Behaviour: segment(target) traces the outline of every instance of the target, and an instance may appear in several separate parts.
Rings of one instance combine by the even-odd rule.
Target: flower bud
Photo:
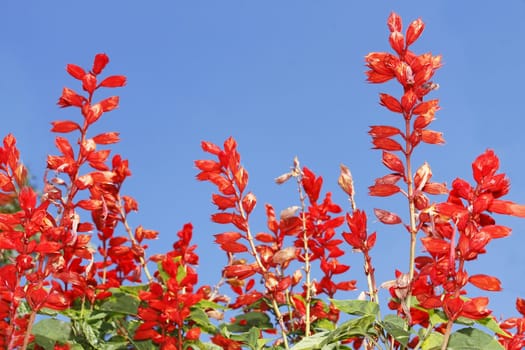
[[[242,204],[244,211],[248,214],[250,214],[256,204],[256,196],[251,192],[247,193],[242,200]]]
[[[285,220],[290,218],[296,215],[297,211],[301,208],[298,206],[292,206],[285,209],[280,212],[280,218],[281,220]]]
[[[338,183],[339,185],[345,193],[351,197],[354,195],[354,188],[352,175],[348,167],[341,163],[340,168],[341,170],[340,175],[338,179]]]
[[[272,261],[276,264],[282,265],[288,262],[296,257],[296,248],[294,247],[288,247],[283,249],[282,249],[275,253],[272,258]]]

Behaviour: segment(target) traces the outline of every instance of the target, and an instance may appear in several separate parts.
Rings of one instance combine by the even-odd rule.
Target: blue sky
[[[415,163],[430,162],[436,181],[449,183],[458,176],[471,180],[470,165],[474,158],[488,148],[494,149],[501,159],[502,169],[511,177],[512,189],[507,199],[525,203],[523,81],[525,74],[525,21],[525,1],[486,2],[422,1],[155,1],[147,2],[131,1],[49,2],[8,0],[0,3],[0,76],[0,104],[2,108],[2,136],[11,132],[17,137],[24,161],[34,175],[36,186],[40,186],[47,153],[55,153],[50,121],[81,118],[75,109],[60,110],[55,104],[64,85],[79,90],[78,84],[64,72],[67,62],[90,68],[95,53],[106,52],[111,60],[106,73],[127,75],[129,85],[114,92],[121,96],[121,108],[105,115],[94,131],[119,131],[123,140],[114,150],[129,159],[133,174],[123,191],[139,200],[140,212],[132,217],[132,223],[161,231],[161,238],[150,246],[153,253],[166,251],[181,226],[190,220],[195,226],[194,236],[201,255],[201,280],[214,284],[225,256],[212,244],[212,234],[228,230],[210,223],[212,186],[196,182],[193,161],[206,156],[200,150],[201,139],[221,144],[229,135],[237,139],[245,166],[250,174],[250,188],[259,199],[252,226],[254,231],[265,230],[264,203],[272,203],[277,211],[298,203],[294,185],[276,186],[272,179],[289,170],[294,156],[325,179],[325,190],[333,191],[335,200],[345,206],[346,199],[336,185],[340,162],[350,166],[355,179],[358,205],[364,209],[381,208],[393,210],[406,217],[406,208],[395,200],[367,197],[367,187],[387,170],[381,165],[380,152],[371,150],[368,125],[397,123],[396,117],[378,105],[378,92],[386,91],[399,96],[399,88],[393,85],[378,86],[365,83],[364,57],[368,52],[388,50],[386,19],[391,10],[401,14],[405,24],[421,16],[427,28],[413,50],[443,54],[444,65],[434,79],[442,87],[431,96],[440,99],[442,108],[432,128],[444,132],[446,146],[420,146]],[[472,264],[471,271],[499,275],[505,291],[490,294],[495,315],[512,315],[515,296],[525,297],[525,222],[521,219],[500,218],[514,229],[512,237],[489,244],[489,254]],[[373,254],[380,283],[392,278],[394,269],[407,270],[408,236],[401,227],[387,228],[370,217],[370,230],[379,231],[378,245]],[[349,253],[350,277],[361,278],[361,256]],[[367,288],[360,279],[360,289]]]

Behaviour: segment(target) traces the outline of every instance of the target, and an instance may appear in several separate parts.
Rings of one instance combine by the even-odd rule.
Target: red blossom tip
[[[96,75],[100,74],[105,67],[108,63],[109,61],[109,57],[104,53],[100,53],[95,56],[94,63],[92,69],[92,73]]]
[[[400,16],[394,12],[392,12],[389,16],[387,23],[388,27],[391,32],[396,32],[394,31],[400,32],[402,29],[402,21]]]
[[[417,19],[412,22],[407,29],[406,36],[406,43],[407,47],[414,43],[420,36],[421,35],[423,31],[425,26],[423,21],[421,19]]]

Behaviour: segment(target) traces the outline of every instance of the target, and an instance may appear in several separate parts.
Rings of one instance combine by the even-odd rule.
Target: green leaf
[[[129,286],[125,285],[127,286],[121,286],[117,288],[110,288],[111,293],[123,293],[131,295],[138,297],[140,291],[144,291],[148,289],[148,285],[137,285]]]
[[[477,350],[481,349],[488,350],[500,350],[504,349],[502,345],[497,342],[493,337],[482,331],[478,329],[469,327],[461,329],[456,332],[452,333],[450,337],[447,349],[450,350]]]
[[[247,342],[250,347],[254,350],[257,350],[257,342],[259,338],[260,334],[260,329],[256,327],[252,327],[248,333]]]
[[[404,346],[407,346],[411,333],[405,329],[406,325],[405,320],[395,315],[387,315],[381,323],[386,332],[390,335],[401,344]]]
[[[187,273],[185,266],[181,264],[181,265],[178,266],[177,270],[176,279],[179,283],[186,277]]]
[[[98,349],[103,350],[120,350],[127,349],[127,346],[130,344],[127,342],[110,342],[106,343],[99,345]]]
[[[377,316],[379,311],[379,305],[374,302],[363,300],[341,300],[329,299],[334,305],[337,309],[345,313],[353,315],[360,315],[358,316],[368,315]]]
[[[326,330],[330,331],[335,330],[336,326],[332,321],[322,318],[324,319],[320,319],[316,320],[313,326],[315,329]]]
[[[441,349],[441,345],[443,342],[443,335],[440,333],[434,332],[425,338],[425,339],[422,344],[421,349],[424,350],[439,350]]]
[[[122,313],[120,314],[134,315],[137,313],[138,307],[140,302],[138,297],[123,293],[114,293],[111,297],[107,298],[100,306],[100,310],[104,311]]]
[[[202,343],[203,347],[201,347],[201,349],[206,350],[222,350],[222,347],[219,346],[211,343]]]
[[[235,317],[235,323],[227,325],[227,329],[232,332],[245,332],[249,331],[253,327],[257,327],[261,329],[269,329],[274,328],[270,320],[269,316],[264,313],[258,312],[247,312],[249,313],[242,314]]]
[[[328,336],[322,343],[322,345],[326,345],[331,343],[338,342],[342,340],[357,336],[367,336],[372,335],[376,337],[377,333],[373,327],[375,320],[375,316],[371,315],[367,315],[359,318],[350,320],[345,322],[338,327],[333,332],[328,332]]]
[[[427,311],[429,313],[429,317],[430,323],[434,326],[442,323],[446,323],[448,320],[448,319],[445,314],[445,313],[439,310],[424,310]]]
[[[217,330],[216,326],[211,323],[206,313],[200,308],[192,308],[191,311],[190,315],[191,320],[195,322],[199,327],[200,328],[207,333],[212,334],[216,333],[218,331]]]
[[[321,345],[326,339],[331,332],[320,332],[308,337],[304,338],[292,347],[291,350],[310,350],[321,349]]]
[[[156,349],[156,347],[151,340],[147,340],[145,341],[132,341],[132,345],[134,346],[136,350],[147,350]]]
[[[470,326],[474,325],[475,321],[469,318],[464,317],[460,316],[453,323],[463,325]]]
[[[98,329],[94,329],[91,325],[86,322],[81,322],[80,325],[82,333],[82,334],[88,343],[95,348],[99,348],[99,333]]]
[[[41,308],[38,312],[39,315],[43,315],[55,317],[58,315],[58,312],[55,310],[47,308]],[[24,312],[22,311],[21,313],[23,314]]]
[[[259,350],[264,349],[266,344],[272,340],[270,339],[266,339],[262,338],[257,340],[257,345],[256,349]]]
[[[488,317],[482,319],[476,320],[476,324],[477,323],[496,333],[496,334],[503,335],[507,335],[507,333],[501,329],[499,325],[493,317],[488,316]]]
[[[203,309],[223,309],[221,310],[227,309],[227,307],[223,305],[219,304],[209,300],[204,299],[195,304],[195,305],[200,308]]]
[[[32,333],[35,337],[36,343],[41,346],[46,350],[53,350],[56,342],[62,343],[66,343],[71,335],[71,326],[69,323],[56,319],[52,318],[48,318],[40,321],[33,326]]]

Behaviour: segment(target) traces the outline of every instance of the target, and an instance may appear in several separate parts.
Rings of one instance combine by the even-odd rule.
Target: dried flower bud
[[[354,194],[354,188],[352,175],[348,167],[341,163],[340,167],[341,171],[340,175],[338,179],[338,183],[345,193],[347,193],[351,198]]]
[[[270,273],[266,278],[265,283],[265,287],[270,291],[274,291],[278,285],[279,283],[277,279],[274,274]]]
[[[398,276],[395,282],[395,293],[397,297],[401,299],[405,299],[407,296],[409,291],[410,279],[409,274],[403,273]]]
[[[301,208],[298,206],[292,206],[285,209],[280,212],[280,219],[283,220],[290,218],[296,215],[297,211]]]
[[[224,314],[221,312],[217,310],[209,310],[205,312],[209,318],[215,319],[220,321],[221,320],[224,318]]]
[[[300,164],[299,160],[297,156],[295,156],[293,162],[294,170],[300,170]]]
[[[278,184],[282,184],[289,180],[289,179],[294,175],[290,172],[283,174],[276,178],[275,181]]]
[[[428,163],[426,162],[422,165],[421,165],[414,176],[414,184],[418,191],[422,191],[423,187],[428,183],[432,176],[432,172],[430,167]]]
[[[96,145],[95,141],[91,138],[86,140],[82,143],[82,150],[84,155],[85,155],[96,150]]]
[[[297,285],[301,280],[303,276],[301,270],[299,270],[299,269],[295,271],[292,276],[292,285]]]
[[[282,249],[277,252],[273,255],[272,260],[275,264],[279,264],[282,265],[288,262],[296,257],[296,248],[294,247],[289,247]]]

